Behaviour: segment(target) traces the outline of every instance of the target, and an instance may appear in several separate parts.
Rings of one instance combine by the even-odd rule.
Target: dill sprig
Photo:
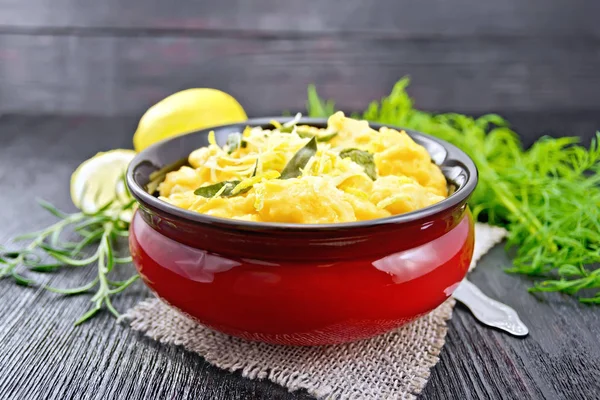
[[[131,285],[138,278],[137,274],[124,281],[114,281],[109,278],[110,272],[119,264],[131,262],[131,257],[118,257],[116,245],[120,238],[128,236],[129,220],[135,201],[131,199],[127,203],[112,201],[93,212],[80,212],[69,214],[62,212],[51,204],[40,200],[40,205],[59,219],[57,222],[39,231],[26,234],[15,238],[16,242],[29,240],[28,244],[21,249],[11,250],[0,248],[0,278],[11,278],[19,285],[40,287],[53,292],[66,295],[74,295],[88,293],[96,287],[96,292],[91,299],[92,307],[76,321],[77,326],[93,317],[104,307],[116,317],[121,316],[112,303],[111,297],[121,292]],[[97,276],[85,285],[72,288],[59,288],[39,283],[23,274],[22,270],[33,272],[52,272],[62,267],[71,267],[78,268],[88,266],[94,264],[97,268]],[[48,263],[43,260],[48,258],[53,260]],[[69,240],[64,240],[62,236],[69,236]],[[89,250],[95,247],[91,254]]]
[[[536,277],[536,282],[530,291],[539,292],[561,292],[576,296],[582,302],[600,304],[600,268],[593,265],[600,262],[600,153],[597,136],[588,149],[580,145],[577,137],[541,138],[530,148],[525,151],[518,136],[500,116],[491,114],[476,118],[454,113],[432,114],[414,109],[412,100],[405,90],[410,81],[406,78],[397,82],[389,96],[371,103],[365,112],[354,116],[366,120],[408,128],[434,135],[459,147],[474,160],[479,170],[480,182],[470,202],[474,214],[479,220],[506,227],[509,232],[507,247],[517,249],[513,264],[507,271]],[[307,106],[309,115],[315,117],[326,117],[335,111],[333,101],[324,102],[318,97],[315,88],[310,86]]]

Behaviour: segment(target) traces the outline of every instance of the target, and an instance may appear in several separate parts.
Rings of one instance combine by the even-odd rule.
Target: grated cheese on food
[[[345,117],[341,111],[329,117],[327,129],[298,125],[301,115],[297,114],[293,119],[283,124],[273,120],[273,128],[247,127],[240,133],[243,140],[243,147],[238,140],[237,148],[219,147],[213,130],[208,135],[209,146],[194,150],[189,157],[189,165],[169,173],[159,187],[160,199],[186,209],[219,217],[261,222],[281,222],[306,224],[348,222],[378,218],[409,212],[435,204],[447,196],[447,183],[438,166],[434,164],[426,150],[411,139],[405,132],[387,128],[373,130],[366,122]],[[280,175],[296,154],[311,142],[311,135],[317,139],[317,149],[298,169],[296,177],[284,179]],[[214,196],[207,198],[194,194],[196,189],[227,181],[240,181],[226,196],[226,186],[222,187]],[[369,156],[363,159],[339,156],[341,151],[352,149]],[[377,177],[365,173],[366,162],[371,162]]]

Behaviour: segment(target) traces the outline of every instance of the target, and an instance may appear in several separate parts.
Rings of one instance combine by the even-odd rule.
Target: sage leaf
[[[224,181],[211,185],[201,187],[195,190],[193,194],[208,198],[212,198],[220,192],[219,197],[232,197],[241,194],[245,193],[250,190],[252,186],[245,188],[234,194],[232,194],[233,189],[242,181],[238,180],[231,180],[229,181]],[[258,165],[259,162],[257,158],[253,172],[251,177],[255,177],[257,173]]]
[[[366,175],[373,180],[377,179],[376,165],[375,164],[373,155],[369,152],[354,148],[348,148],[350,149],[345,149],[340,152],[339,155],[342,159],[346,158],[350,158],[354,162],[359,165],[363,167]]]
[[[337,137],[337,132],[332,133],[327,135],[319,136],[314,135],[310,132],[298,129],[296,132],[301,138],[309,138],[316,137],[317,142],[327,142],[334,138],[336,135]]]
[[[285,167],[281,173],[280,179],[285,179],[296,178],[302,174],[302,170],[307,164],[311,157],[315,155],[317,151],[317,141],[314,136],[311,140],[292,157]]]
[[[327,142],[334,138],[334,137],[338,135],[338,133],[336,132],[330,134],[322,136],[317,136],[317,142]]]
[[[231,197],[231,191],[242,181],[236,180],[231,180],[229,181],[224,181],[216,183],[212,185],[204,186],[199,188],[194,191],[194,194],[207,198],[211,198],[218,194],[221,190],[220,197]],[[225,189],[221,191],[224,187]]]
[[[296,131],[297,135],[301,137],[302,138],[312,138],[315,136],[310,132],[309,132],[302,130],[297,129]]]

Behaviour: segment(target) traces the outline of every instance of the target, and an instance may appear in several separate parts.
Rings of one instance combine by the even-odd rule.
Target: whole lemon
[[[133,137],[134,148],[138,152],[151,145],[164,139],[202,129],[225,124],[247,121],[247,116],[243,108],[235,98],[228,94],[217,89],[205,88],[193,88],[178,92],[165,98],[147,110],[140,120],[138,127]]]

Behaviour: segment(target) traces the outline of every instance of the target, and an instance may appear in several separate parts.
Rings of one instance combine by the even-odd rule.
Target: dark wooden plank
[[[596,132],[600,131],[600,112],[596,111],[576,111],[555,111],[538,113],[515,111],[501,112],[502,116],[508,121],[513,130],[519,133],[525,146],[528,147],[539,137],[546,135],[554,137],[569,136],[575,136],[580,137],[581,141],[584,145],[588,146],[592,138],[596,138]]]
[[[597,378],[600,374],[600,348],[596,344],[600,342],[600,316],[596,307],[582,305],[562,295],[534,296],[526,292],[529,283],[525,278],[504,273],[502,269],[510,264],[510,260],[502,248],[498,246],[489,253],[469,278],[489,295],[503,301],[516,309],[530,330],[530,335],[525,339],[512,338],[500,332],[490,330],[475,322],[467,310],[459,304],[452,318],[446,344],[439,363],[433,371],[430,381],[423,394],[423,398],[440,399],[449,398],[444,394],[448,386],[456,387],[458,395],[450,398],[501,398],[590,399],[600,397],[600,382]],[[470,368],[465,380],[458,380],[456,369]]]
[[[116,399],[120,398],[143,399],[210,399],[291,398],[285,389],[271,383],[246,380],[235,374],[229,374],[210,366],[199,357],[176,347],[162,346],[115,322],[106,314],[78,328],[73,327],[73,321],[89,307],[89,296],[66,298],[40,290],[23,288],[5,280],[0,282],[0,398],[21,399]],[[98,151],[116,147],[130,147],[130,127],[134,121],[130,119],[50,118],[26,118],[0,115],[0,136],[4,145],[0,148],[0,245],[10,245],[9,237],[40,228],[52,222],[54,218],[35,205],[35,197],[46,198],[66,210],[73,211],[68,190],[70,174],[81,161]],[[37,276],[41,281],[64,287],[81,285],[95,275],[94,268]],[[141,284],[137,284],[124,296],[117,300],[116,307],[124,311],[150,294]],[[134,268],[126,265],[121,277],[129,276]],[[302,399],[307,397],[299,393],[294,398]]]
[[[600,56],[595,42],[566,39],[539,39],[381,40],[367,40],[351,38],[287,39],[255,39],[180,37],[97,37],[0,35],[0,111],[11,112],[119,115],[132,114],[139,115],[152,104],[175,91],[192,87],[215,87],[232,93],[253,116],[280,113],[282,109],[304,110],[307,83],[315,82],[323,95],[337,99],[342,108],[350,110],[363,109],[370,100],[385,95],[397,79],[408,74],[414,78],[411,92],[420,108],[469,112],[594,109],[600,102]]]
[[[7,281],[0,282],[0,398],[86,399],[127,398],[132,400],[153,399],[308,399],[303,393],[290,394],[284,389],[268,382],[251,381],[210,366],[199,357],[174,346],[162,346],[123,326],[117,325],[106,314],[76,329],[70,323],[88,307],[89,296],[65,299],[50,293],[18,287]],[[426,399],[508,399],[566,399],[597,398],[600,393],[600,347],[600,315],[595,307],[581,305],[560,295],[537,298],[525,292],[528,282],[525,278],[505,274],[501,268],[511,263],[499,246],[483,259],[470,278],[486,292],[516,308],[532,332],[527,339],[517,339],[481,326],[462,308],[457,308],[449,326],[449,332],[440,363],[432,370],[431,379],[421,398]],[[72,209],[68,193],[68,178],[76,164],[98,151],[114,147],[130,147],[131,131],[136,122],[135,118],[31,117],[0,115],[0,190],[0,244],[6,244],[10,236],[38,228],[53,220],[33,203],[34,196],[43,197],[66,209]],[[49,277],[55,285],[76,285],[95,272],[91,268]],[[118,301],[117,306],[123,310],[146,297],[149,293],[139,284]],[[539,132],[535,120],[546,120],[545,114],[525,116],[518,122],[525,132]],[[583,113],[571,116],[573,120],[585,120]],[[560,123],[569,126],[567,117]],[[128,266],[124,274],[132,272]]]
[[[395,37],[476,35],[547,36],[599,35],[600,31],[596,17],[600,11],[598,2],[582,0],[510,0],[498,1],[456,0],[452,1],[440,0],[425,2],[386,0],[371,2],[352,0],[285,2],[274,0],[233,0],[218,2],[201,1],[172,3],[159,0],[138,1],[114,0],[86,3],[74,0],[55,0],[51,2],[40,0],[0,0],[0,28],[5,31],[58,32],[78,31],[83,28],[99,31],[141,29],[156,33],[162,31],[205,32],[216,31],[243,32],[243,34],[274,32],[279,34],[360,32],[381,34]]]

